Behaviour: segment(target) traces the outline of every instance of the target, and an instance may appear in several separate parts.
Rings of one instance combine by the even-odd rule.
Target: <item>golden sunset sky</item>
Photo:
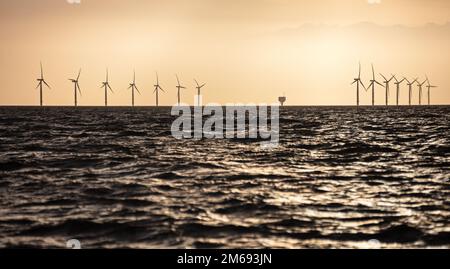
[[[127,88],[136,68],[137,84],[142,93],[136,97],[136,105],[154,105],[153,85],[155,81],[155,71],[159,72],[162,87],[167,91],[160,96],[160,105],[173,105],[176,101],[176,72],[187,89],[183,92],[182,101],[190,104],[194,102],[194,77],[208,85],[204,88],[204,101],[224,104],[229,102],[254,103],[273,103],[284,93],[288,96],[288,105],[355,105],[355,88],[349,84],[357,74],[358,62],[362,61],[364,82],[368,84],[371,62],[375,64],[376,71],[388,74],[392,73],[410,78],[418,77],[422,80],[428,75],[432,83],[439,86],[432,92],[432,103],[437,104],[450,104],[450,0],[158,0],[83,0],[79,3],[69,0],[16,0],[0,2],[0,105],[38,105],[39,92],[36,88],[40,60],[44,65],[46,79],[53,89],[44,91],[44,103],[48,105],[73,105],[73,86],[68,79],[76,76],[79,68],[83,68],[80,83],[83,92],[79,105],[103,105],[103,91],[99,88],[105,76],[106,66],[110,69],[110,83],[116,93],[109,98],[110,105],[130,105],[130,92]],[[376,104],[384,104],[384,90],[378,86]],[[403,83],[400,103],[407,103],[407,87]],[[370,104],[370,92],[362,92],[361,104]],[[394,85],[391,85],[391,102],[394,102]],[[417,87],[414,87],[414,103],[417,103]]]

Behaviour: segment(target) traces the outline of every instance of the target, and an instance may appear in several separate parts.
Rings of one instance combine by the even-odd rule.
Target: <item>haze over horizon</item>
[[[37,105],[39,96],[36,79],[39,75],[39,62],[43,61],[46,79],[53,89],[44,91],[44,103],[48,105],[73,105],[73,86],[68,79],[76,76],[79,68],[83,68],[80,84],[83,94],[78,101],[80,105],[103,105],[103,92],[100,87],[105,78],[106,66],[110,69],[110,82],[115,94],[109,96],[111,105],[130,105],[130,93],[127,89],[136,68],[137,84],[143,95],[136,95],[136,105],[154,105],[153,86],[155,82],[155,71],[159,72],[161,85],[166,92],[160,95],[160,105],[172,105],[176,103],[176,72],[187,89],[182,92],[182,101],[190,104],[194,103],[194,78],[207,84],[204,90],[204,103],[215,102],[270,103],[276,101],[278,96],[286,92],[288,98],[287,105],[355,105],[355,88],[350,84],[357,75],[358,61],[362,62],[364,83],[370,79],[370,65],[373,61],[377,73],[389,74],[424,79],[427,74],[432,84],[440,86],[432,91],[432,104],[450,104],[449,78],[450,59],[450,0],[383,0],[379,1],[355,0],[327,0],[309,1],[281,0],[217,1],[199,0],[185,1],[179,0],[157,1],[82,0],[78,3],[61,0],[44,0],[38,1],[18,0],[0,2],[0,32],[3,38],[0,48],[0,105]],[[376,104],[384,105],[384,90],[379,86],[376,98]],[[370,105],[370,93],[362,91],[361,105]],[[407,86],[403,84],[401,90],[401,104],[407,104]],[[417,104],[418,88],[414,87],[413,103]],[[395,99],[393,83],[391,89],[391,105]]]

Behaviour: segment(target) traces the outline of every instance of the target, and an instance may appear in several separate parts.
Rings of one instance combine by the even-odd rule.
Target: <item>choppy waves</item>
[[[374,247],[450,247],[450,107],[376,108],[347,108],[325,107],[291,108],[282,108],[280,122],[281,136],[280,147],[268,150],[244,139],[208,140],[176,140],[170,136],[171,117],[169,108],[111,108],[107,109],[95,108],[0,108],[0,247],[64,247],[67,239],[78,238],[84,247],[175,248],[241,247],[309,248],[342,247],[349,248]]]

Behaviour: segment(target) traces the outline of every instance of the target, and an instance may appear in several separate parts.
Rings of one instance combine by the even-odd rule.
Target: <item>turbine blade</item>
[[[113,89],[111,88],[109,84],[107,84],[107,88],[108,87],[110,91],[114,93]]]
[[[374,81],[375,79],[375,73],[373,63],[372,65],[373,79]]]
[[[365,90],[366,88],[364,84],[360,79],[359,82],[363,87]]]
[[[397,83],[398,81],[395,75],[393,74],[391,74],[393,78],[394,78]]]
[[[52,88],[50,87],[48,83],[47,85],[47,83],[44,79],[43,83],[50,89]]]
[[[43,78],[43,69],[42,62],[40,62],[41,78],[42,80]]]
[[[109,80],[109,71],[107,67],[106,72],[106,82],[110,81]]]
[[[201,86],[199,87],[202,88],[207,84],[205,83]]]
[[[382,74],[380,72],[380,74],[386,82],[387,81],[388,81],[386,77]]]
[[[81,73],[81,69],[80,69],[76,80],[78,81],[80,77]]]
[[[40,87],[39,86],[41,85],[41,83],[40,81],[36,87],[36,89]]]
[[[194,80],[198,87],[199,87],[199,84],[195,78]]]
[[[135,88],[139,94],[141,94],[138,88],[137,87],[136,85]]]
[[[359,62],[359,73],[358,78],[362,77],[361,76],[361,62]]]

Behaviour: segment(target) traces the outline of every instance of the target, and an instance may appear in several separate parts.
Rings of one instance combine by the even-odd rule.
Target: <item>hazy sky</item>
[[[44,102],[49,105],[73,105],[73,86],[67,79],[76,76],[79,67],[84,68],[79,82],[84,94],[78,102],[82,105],[103,105],[103,92],[99,87],[104,79],[106,66],[111,70],[110,83],[116,93],[110,97],[110,105],[126,105],[130,103],[130,93],[127,87],[136,68],[137,84],[143,94],[136,98],[137,105],[153,105],[155,101],[152,94],[156,71],[160,73],[161,83],[166,92],[159,99],[164,106],[176,103],[175,73],[179,74],[184,85],[190,87],[183,92],[183,102],[194,103],[193,77],[207,84],[204,91],[205,102],[275,102],[278,95],[286,93],[289,104],[312,105],[343,105],[355,103],[355,88],[349,85],[357,73],[357,62],[362,60],[364,81],[369,80],[370,62],[374,63],[377,72],[394,73],[403,76],[424,78],[426,73],[439,88],[433,90],[433,103],[450,104],[450,78],[448,74],[450,67],[450,1],[446,0],[166,0],[81,0],[79,4],[74,0],[16,0],[0,2],[0,104],[37,105],[39,95],[36,86],[40,60],[44,64],[46,79],[54,89],[45,91]],[[383,103],[384,91],[380,87],[377,96],[377,104]],[[362,103],[369,104],[371,95],[367,92],[362,94]],[[402,86],[402,103],[406,103],[406,87]]]

